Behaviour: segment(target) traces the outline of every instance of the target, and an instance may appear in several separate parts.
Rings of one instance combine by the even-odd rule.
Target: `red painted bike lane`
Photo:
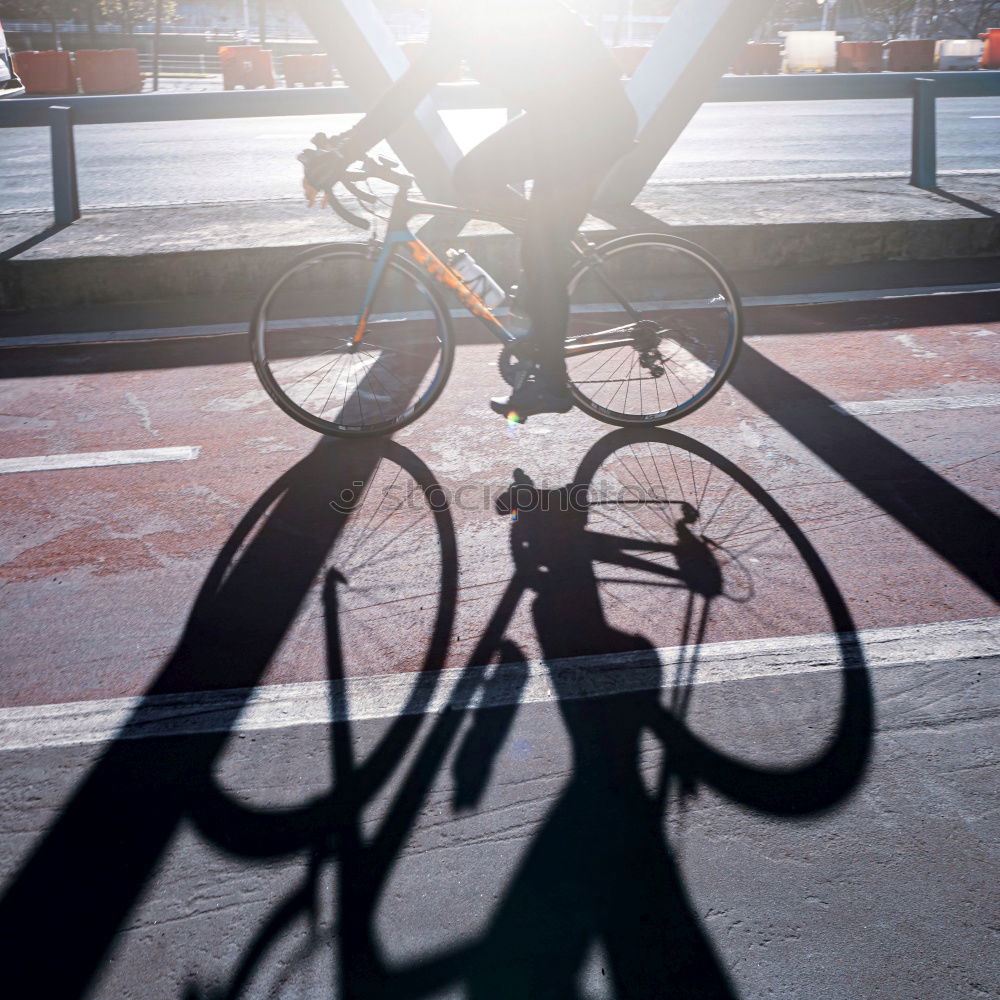
[[[494,347],[461,346],[452,382],[432,411],[388,445],[325,443],[274,408],[243,359],[179,364],[176,346],[7,349],[2,395],[4,459],[190,447],[188,459],[0,474],[4,643],[0,704],[18,706],[119,697],[146,692],[182,639],[192,642],[192,608],[242,569],[257,574],[243,585],[259,603],[250,617],[263,621],[278,602],[289,607],[261,684],[324,679],[331,636],[322,585],[337,582],[338,636],[347,675],[379,675],[420,669],[435,641],[443,646],[438,666],[464,666],[528,551],[542,573],[575,546],[592,545],[602,610],[613,629],[657,646],[820,633],[831,625],[813,578],[764,495],[803,530],[829,568],[860,628],[921,624],[992,615],[990,510],[996,510],[998,389],[996,323],[814,332],[814,314],[797,309],[780,334],[751,337],[733,382],[702,410],[667,431],[629,438],[578,413],[534,419],[512,432],[485,405],[498,386]],[[170,690],[241,686],[227,656],[229,625],[246,629],[244,606],[232,620],[216,612],[208,622],[221,653],[173,675]],[[525,657],[539,654],[529,585],[511,610],[504,634]],[[528,478],[538,490],[537,509],[519,512],[517,522],[495,502],[514,480]],[[590,489],[585,519],[560,517],[560,486],[582,480]],[[695,557],[711,544],[716,577],[707,580]],[[242,560],[268,534],[268,559]],[[685,519],[681,502],[698,512]]]

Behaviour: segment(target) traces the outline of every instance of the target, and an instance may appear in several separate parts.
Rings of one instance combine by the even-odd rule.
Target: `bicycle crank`
[[[517,388],[524,380],[526,376],[534,370],[535,364],[532,360],[525,358],[517,358],[510,346],[505,346],[500,353],[498,361],[498,368],[501,376],[507,384],[513,388]]]

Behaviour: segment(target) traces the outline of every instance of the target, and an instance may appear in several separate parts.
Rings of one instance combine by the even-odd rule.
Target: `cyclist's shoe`
[[[496,397],[490,400],[491,409],[512,423],[524,423],[529,416],[542,413],[565,413],[572,409],[574,403],[568,388],[532,378],[528,378],[507,397]]]

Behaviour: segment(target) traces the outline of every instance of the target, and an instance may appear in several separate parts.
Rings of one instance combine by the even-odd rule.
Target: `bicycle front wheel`
[[[743,327],[740,298],[720,265],[707,252],[689,241],[662,234],[637,234],[614,239],[601,246],[579,264],[570,281],[571,310],[566,342],[567,364],[571,389],[579,407],[598,419],[617,425],[660,425],[684,417],[708,401],[724,383],[737,358]]]
[[[250,332],[254,366],[265,390],[284,412],[311,429],[340,438],[390,434],[418,418],[435,401],[446,383],[453,362],[454,344],[449,315],[437,291],[417,268],[404,258],[392,256],[378,279],[370,305],[365,305],[376,271],[380,248],[376,245],[351,244],[308,251],[276,279],[258,303]]]

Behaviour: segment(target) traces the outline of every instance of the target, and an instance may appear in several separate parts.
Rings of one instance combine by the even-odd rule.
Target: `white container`
[[[977,39],[952,39],[937,41],[935,49],[935,62],[938,70],[973,70],[979,67],[984,47],[984,41]]]
[[[837,42],[843,38],[834,31],[790,31],[783,33],[785,41],[783,67],[785,73],[820,72],[831,72],[835,70],[837,59]]]

